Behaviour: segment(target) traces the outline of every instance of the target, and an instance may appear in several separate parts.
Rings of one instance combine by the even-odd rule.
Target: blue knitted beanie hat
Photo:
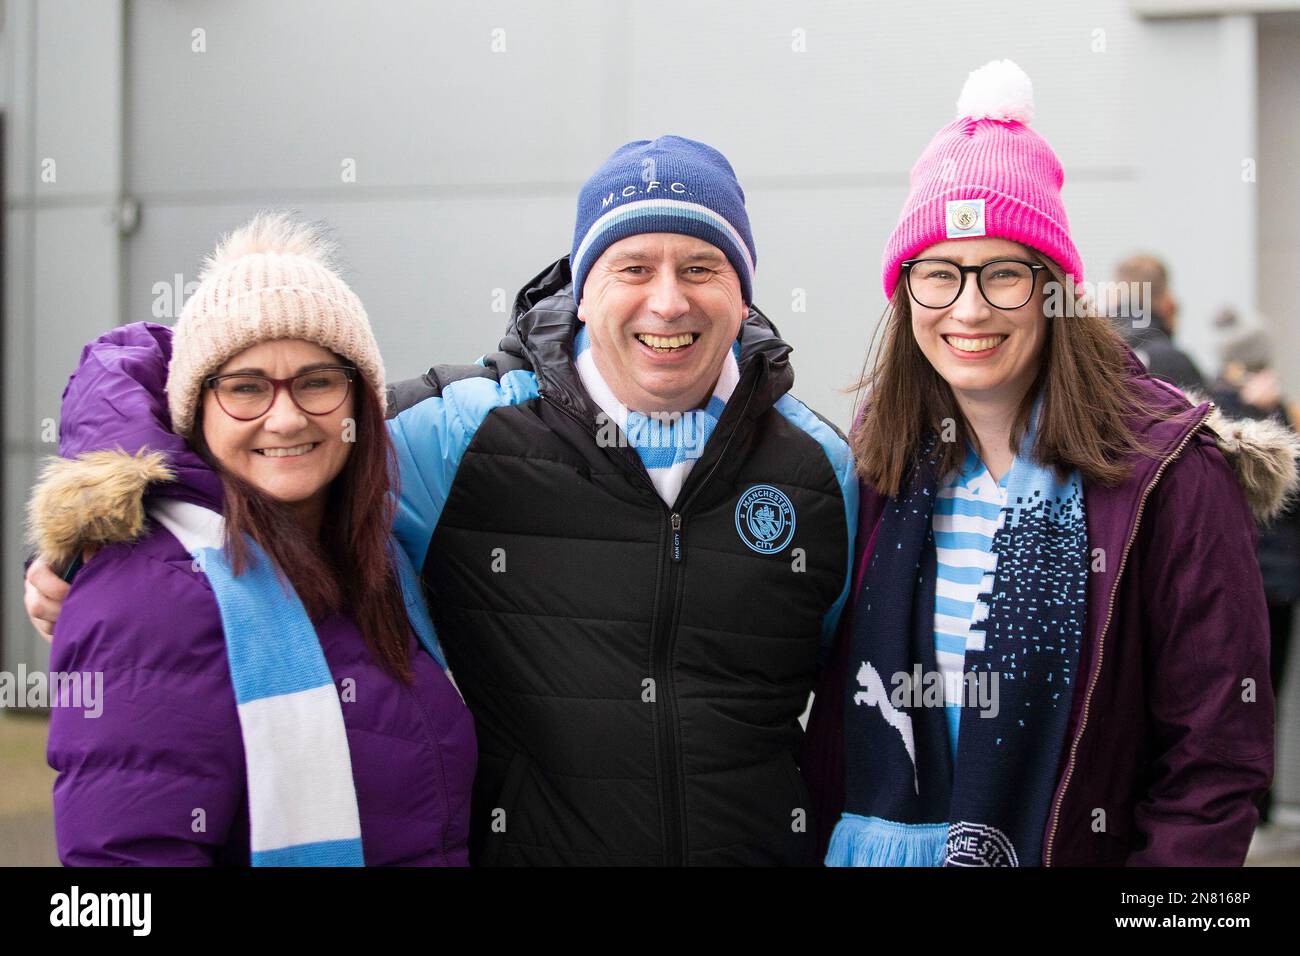
[[[693,236],[712,244],[725,254],[738,275],[745,303],[752,303],[752,284],[756,253],[742,191],[730,164],[720,152],[702,143],[669,134],[656,139],[632,141],[617,149],[582,187],[578,200],[576,222],[570,261],[575,302],[580,301],[587,272],[609,246],[620,240],[638,234],[662,232]]]

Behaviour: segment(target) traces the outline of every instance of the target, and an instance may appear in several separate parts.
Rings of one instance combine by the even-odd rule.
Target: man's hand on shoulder
[[[46,641],[52,641],[54,627],[71,584],[62,579],[44,559],[37,557],[28,568],[25,578],[24,605],[31,623]],[[87,548],[82,555],[83,564],[89,562],[94,552]]]

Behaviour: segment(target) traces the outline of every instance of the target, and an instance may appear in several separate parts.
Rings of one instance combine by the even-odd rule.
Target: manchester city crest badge
[[[795,511],[790,499],[781,491],[769,485],[756,485],[745,491],[738,501],[735,514],[735,523],[740,538],[749,548],[761,554],[774,554],[784,549],[792,539],[795,528]]]

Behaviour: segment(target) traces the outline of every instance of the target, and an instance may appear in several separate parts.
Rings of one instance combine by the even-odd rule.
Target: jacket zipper
[[[700,481],[678,511],[665,504],[664,509],[669,521],[667,583],[663,582],[662,564],[656,582],[655,619],[659,624],[652,636],[651,659],[656,703],[663,703],[663,713],[658,730],[659,752],[663,754],[660,778],[660,797],[663,810],[665,866],[684,866],[687,854],[686,825],[683,799],[684,777],[679,768],[680,755],[676,737],[677,716],[675,695],[669,667],[675,636],[673,625],[682,562],[684,557],[684,517],[690,505],[709,482],[725,457],[736,431],[733,427],[707,475]],[[586,430],[587,425],[576,413],[550,396],[544,396],[549,403],[562,411]],[[755,374],[738,418],[742,422],[759,380]],[[643,466],[638,471],[656,500],[662,500]]]
[[[1132,545],[1136,537],[1147,500],[1169,464],[1178,457],[1204,424],[1216,406],[1211,402],[1206,412],[1188,432],[1179,444],[1162,462],[1143,492],[1132,528],[1121,557],[1119,568],[1108,598],[1107,615],[1097,643],[1097,656],[1081,710],[1079,726],[1072,741],[1066,768],[1060,787],[1053,802],[1050,826],[1044,852],[1044,866],[1051,866],[1054,840],[1059,822],[1060,809],[1073,774],[1078,747],[1087,725],[1092,695],[1100,676],[1104,655],[1104,640],[1113,616],[1114,603]]]
[[[412,686],[402,685],[404,689],[420,714],[424,733],[438,768],[439,777],[437,791],[443,795],[443,824],[440,836],[439,856],[445,863],[448,844],[448,831],[452,818],[451,808],[448,801],[446,782],[446,772],[443,749],[437,737],[432,719],[426,706]],[[448,673],[443,671],[448,684],[454,686]],[[459,689],[454,690],[459,697]]]
[[[655,689],[663,691],[664,713],[659,731],[665,771],[661,777],[661,793],[665,826],[665,866],[685,866],[688,849],[684,803],[684,775],[680,770],[680,753],[676,734],[677,720],[676,698],[670,668],[676,633],[673,626],[681,574],[680,565],[684,557],[684,518],[690,506],[709,482],[726,456],[737,429],[733,428],[709,471],[697,484],[678,511],[669,509],[669,561],[667,594],[656,602],[656,613],[661,624],[653,638],[652,659],[655,669]],[[737,421],[743,421],[757,384],[755,375]]]

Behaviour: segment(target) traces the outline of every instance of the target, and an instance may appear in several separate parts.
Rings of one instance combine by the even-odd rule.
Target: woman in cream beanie
[[[354,362],[384,408],[384,368],[368,319],[360,300],[333,268],[334,248],[318,226],[296,222],[285,213],[261,213],[240,229],[226,236],[207,260],[197,289],[186,303],[174,329],[173,352],[167,387],[174,430],[184,436],[192,427],[201,380],[231,356],[259,342],[276,339],[305,339]]]
[[[264,214],[221,240],[174,330],[143,322],[114,329],[88,346],[63,398],[60,458],[45,472],[31,502],[32,534],[45,561],[60,571],[89,543],[100,548],[74,578],[53,637],[52,666],[104,672],[101,717],[93,721],[65,707],[52,714],[49,743],[59,855],[66,864],[466,865],[469,795],[477,756],[471,716],[450,680],[413,567],[391,534],[393,449],[384,421],[384,370],[365,310],[335,269],[321,230],[281,214]]]

